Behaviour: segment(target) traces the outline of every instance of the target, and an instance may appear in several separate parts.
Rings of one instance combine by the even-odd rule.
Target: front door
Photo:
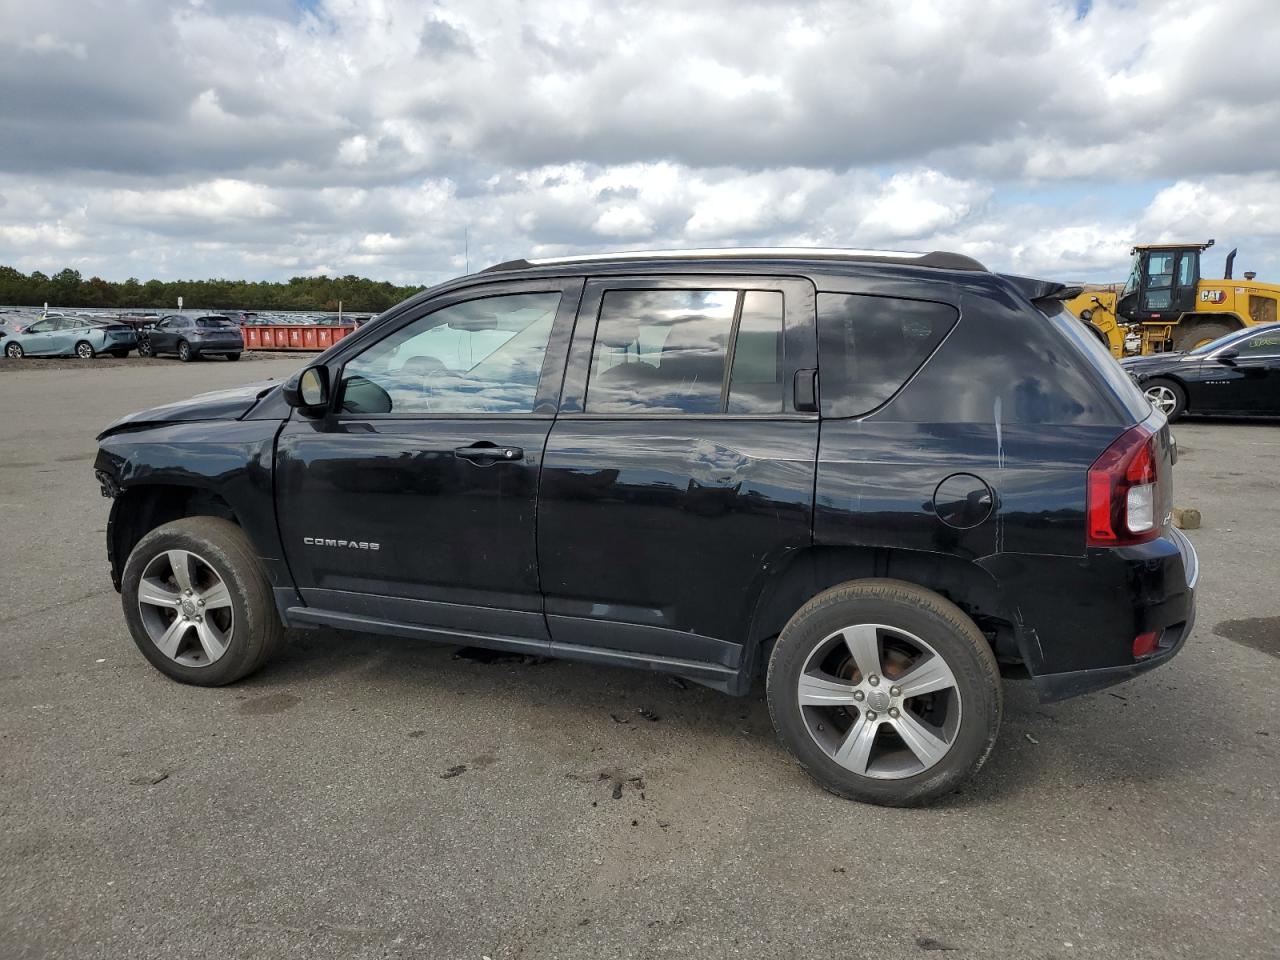
[[[1226,362],[1220,358],[1221,349],[1201,362],[1198,398],[1191,405],[1192,412],[1255,415],[1280,415],[1280,328],[1271,328],[1237,340],[1224,349],[1236,353]]]
[[[587,283],[559,416],[549,438],[539,498],[538,546],[548,623],[553,644],[598,649],[603,658],[677,660],[702,666],[685,673],[714,681],[739,668],[760,588],[794,550],[810,544],[818,414],[797,409],[793,387],[815,364],[814,291],[809,280],[700,275],[690,279],[618,278]]]
[[[333,405],[328,415],[312,420],[295,414],[278,438],[276,466],[277,512],[289,567],[306,605],[318,610],[462,633],[545,639],[535,537],[535,498],[545,442],[553,421],[582,280],[549,279],[485,285],[447,294],[392,322],[384,333],[335,371]]]

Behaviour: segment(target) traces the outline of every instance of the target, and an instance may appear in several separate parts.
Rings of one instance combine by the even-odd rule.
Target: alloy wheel
[[[816,744],[834,761],[857,775],[879,779],[900,779],[920,774],[939,763],[953,746],[960,728],[961,699],[956,677],[942,656],[920,637],[899,628],[878,624],[856,624],[834,632],[821,641],[808,656],[798,682],[798,701],[805,727]]]
[[[11,343],[6,346],[5,351],[7,356],[12,359],[21,359],[24,354],[23,350],[20,344],[16,343]]]
[[[94,353],[92,346],[86,342],[82,342],[76,345],[76,355],[82,359],[90,359],[93,357]]]
[[[1144,394],[1152,406],[1167,416],[1177,408],[1177,399],[1172,389],[1165,385],[1157,384],[1146,388]]]
[[[152,642],[168,658],[186,666],[207,666],[223,656],[232,640],[234,625],[234,613],[229,589],[222,578],[208,562],[193,552],[179,549],[172,549],[159,554],[148,563],[139,582],[137,598],[143,626]]]

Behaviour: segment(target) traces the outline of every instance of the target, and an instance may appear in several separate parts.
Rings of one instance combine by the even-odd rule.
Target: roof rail
[[[485,268],[481,273],[521,270],[547,266],[656,260],[700,259],[784,259],[805,261],[822,260],[900,263],[938,268],[985,272],[987,268],[976,260],[963,255],[942,251],[916,252],[808,247],[743,247],[739,248],[703,248],[626,251],[510,260]]]

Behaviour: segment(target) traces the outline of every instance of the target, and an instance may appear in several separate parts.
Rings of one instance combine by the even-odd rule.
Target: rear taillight
[[[1158,461],[1155,434],[1141,423],[1123,434],[1097,459],[1088,471],[1087,502],[1088,545],[1105,547],[1141,543],[1155,538],[1158,533],[1156,518],[1157,501]]]

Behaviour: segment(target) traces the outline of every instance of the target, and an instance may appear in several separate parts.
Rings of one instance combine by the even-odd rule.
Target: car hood
[[[1175,369],[1187,362],[1194,362],[1195,358],[1186,353],[1179,352],[1175,353],[1166,353],[1137,357],[1126,358],[1120,362],[1126,371],[1136,376],[1148,376]]]
[[[232,420],[241,418],[255,406],[260,399],[280,386],[280,382],[275,380],[264,380],[233,388],[203,393],[186,400],[147,409],[124,416],[111,424],[99,435],[98,440],[125,428],[162,423],[185,422],[208,420]]]

